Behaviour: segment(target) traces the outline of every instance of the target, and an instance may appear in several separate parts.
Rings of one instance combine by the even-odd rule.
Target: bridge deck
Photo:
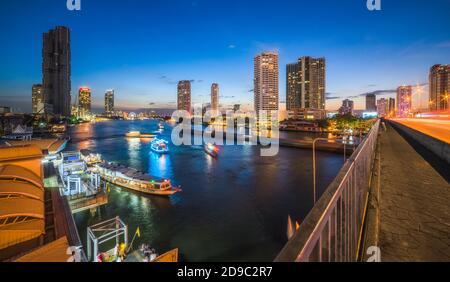
[[[394,129],[388,125],[386,132],[382,130],[380,143],[381,161],[380,185],[379,234],[379,244],[381,251],[381,260],[386,261],[450,261],[450,183],[440,174]],[[450,175],[450,169],[444,165],[444,176]]]

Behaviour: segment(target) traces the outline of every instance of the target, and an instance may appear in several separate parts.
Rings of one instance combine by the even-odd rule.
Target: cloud
[[[228,48],[231,49],[235,49],[236,47],[236,45],[232,44],[228,45]]]

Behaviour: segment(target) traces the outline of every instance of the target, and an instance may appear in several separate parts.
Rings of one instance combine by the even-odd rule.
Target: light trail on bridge
[[[416,130],[433,137],[445,142],[450,143],[450,119],[431,119],[409,118],[396,118],[392,120]]]

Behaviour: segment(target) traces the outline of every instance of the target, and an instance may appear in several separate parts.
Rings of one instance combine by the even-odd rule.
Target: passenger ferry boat
[[[142,133],[138,131],[131,131],[125,134],[127,135],[124,135],[128,138],[153,138],[157,136],[155,134],[147,133]]]
[[[169,152],[168,141],[161,139],[155,138],[151,143],[151,150],[159,154],[164,154]]]
[[[121,165],[109,163],[96,164],[94,171],[98,173],[103,179],[115,185],[133,190],[147,194],[163,196],[169,196],[181,191],[179,187],[172,186],[171,181],[166,179],[160,179],[154,178],[135,169]]]
[[[204,145],[204,149],[206,153],[215,158],[219,157],[218,156],[219,150],[219,148],[213,144],[209,143],[208,143]]]

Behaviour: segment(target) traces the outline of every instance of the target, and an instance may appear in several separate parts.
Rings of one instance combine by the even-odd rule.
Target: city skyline
[[[450,7],[448,1],[436,1],[435,6],[415,1],[398,1],[384,4],[382,14],[366,10],[365,3],[336,3],[324,0],[317,3],[279,3],[271,7],[277,12],[274,25],[269,27],[257,13],[250,15],[245,13],[254,8],[260,12],[267,10],[270,3],[264,0],[257,6],[245,0],[240,6],[202,1],[191,2],[175,1],[175,11],[185,11],[181,19],[168,23],[176,15],[171,13],[164,19],[156,14],[169,11],[169,5],[157,1],[150,5],[144,2],[137,2],[126,4],[111,0],[108,4],[110,15],[122,14],[130,21],[125,25],[116,21],[107,26],[95,17],[104,13],[101,3],[83,3],[83,10],[78,12],[67,11],[63,2],[60,6],[48,0],[21,6],[19,1],[7,3],[1,20],[18,22],[39,6],[44,13],[34,20],[11,26],[2,25],[2,31],[9,35],[9,44],[1,47],[0,57],[7,67],[0,74],[0,104],[31,112],[30,86],[41,82],[40,58],[42,46],[41,37],[44,32],[60,25],[68,26],[71,32],[72,56],[72,101],[81,85],[88,85],[92,90],[93,108],[101,112],[103,105],[103,94],[106,89],[115,89],[117,94],[116,102],[117,108],[176,108],[176,82],[183,79],[190,79],[192,83],[192,103],[202,104],[209,100],[210,85],[207,81],[215,81],[221,85],[221,104],[230,107],[235,104],[241,104],[244,109],[253,103],[252,58],[260,52],[275,50],[279,53],[280,77],[279,89],[280,103],[285,103],[286,92],[284,80],[285,66],[303,56],[325,57],[327,61],[327,110],[337,110],[345,98],[355,99],[355,110],[364,108],[364,94],[377,93],[381,97],[395,97],[396,88],[400,85],[422,85],[428,82],[428,71],[433,64],[446,64],[450,53],[450,40],[445,30],[448,18],[438,16]],[[292,27],[278,14],[284,11],[288,15],[298,7],[334,10],[329,15],[330,19],[322,22],[314,29],[297,29],[309,18],[293,19]],[[187,19],[191,21],[184,28],[196,28],[179,38],[186,43],[178,46],[172,37]],[[425,11],[416,21],[390,27],[390,20],[413,16],[418,11]],[[217,18],[206,17],[202,22],[192,20],[214,8],[223,8]],[[222,36],[211,41],[206,34],[218,31]],[[138,33],[150,35],[156,40],[142,39]],[[236,16],[233,22],[223,16],[230,13]],[[142,40],[141,44],[129,44],[132,38]],[[351,21],[345,18],[348,13],[355,14]],[[87,49],[85,43],[89,41],[95,43]],[[427,107],[427,101],[422,101],[419,107]],[[427,14],[435,15],[431,23]],[[409,30],[408,34],[402,34],[405,27]],[[157,30],[154,26],[167,26]],[[149,16],[135,10],[148,12]],[[370,23],[371,16],[377,24]],[[101,30],[103,34],[99,35],[95,29]],[[252,33],[252,41],[246,38]],[[146,21],[154,15],[156,19]]]

